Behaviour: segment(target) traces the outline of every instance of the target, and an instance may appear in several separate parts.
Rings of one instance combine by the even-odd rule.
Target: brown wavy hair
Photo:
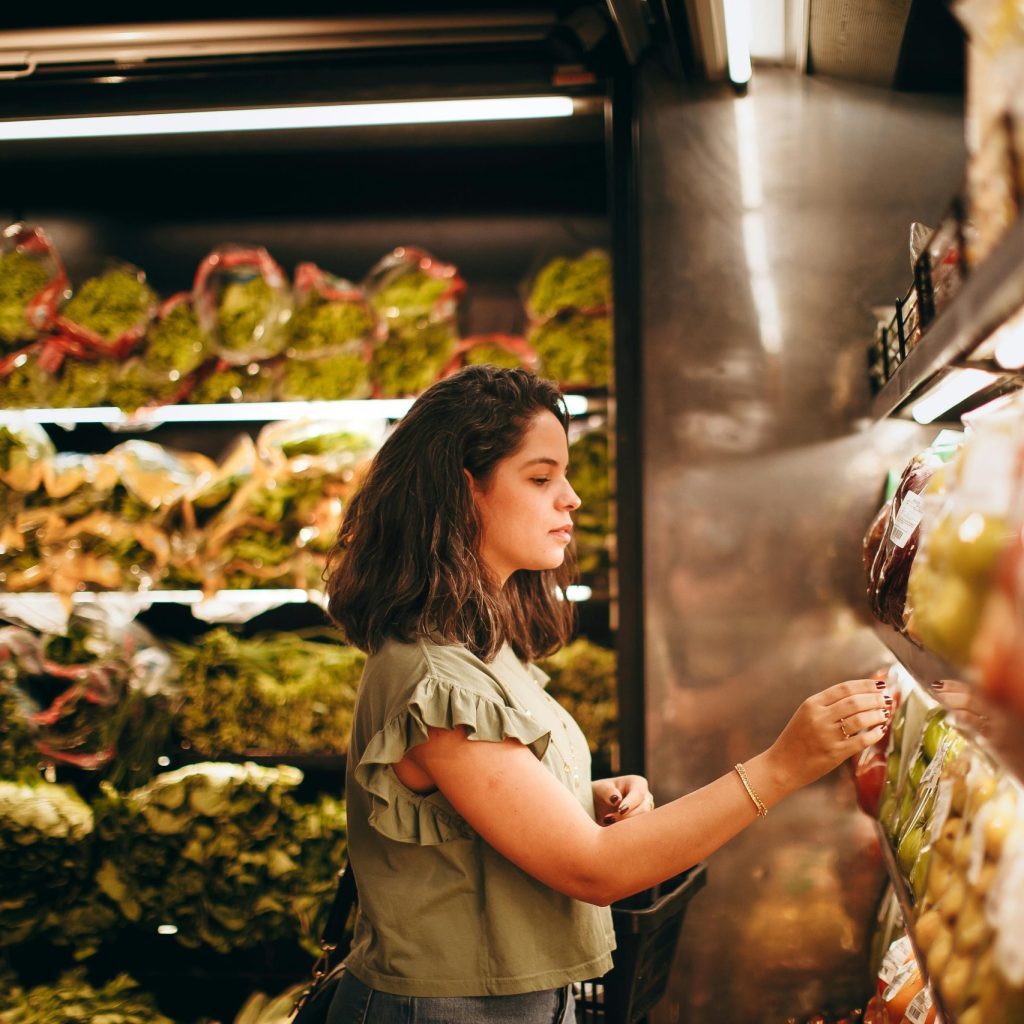
[[[556,596],[556,587],[564,594],[576,568],[572,548],[557,570],[517,570],[502,586],[485,567],[480,554],[481,524],[465,469],[483,486],[499,461],[517,452],[533,418],[544,410],[553,413],[567,431],[568,413],[557,385],[524,370],[473,365],[433,385],[418,398],[377,453],[360,488],[349,504],[326,570],[329,614],[351,643],[372,654],[390,637],[406,642],[422,636],[439,643],[462,644],[485,661],[492,660],[506,641],[521,659],[533,660],[551,653],[570,640],[576,621],[571,603]]]

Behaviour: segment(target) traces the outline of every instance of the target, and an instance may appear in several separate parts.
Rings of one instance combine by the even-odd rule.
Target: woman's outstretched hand
[[[865,748],[882,739],[891,714],[891,700],[884,692],[884,682],[872,679],[857,679],[839,683],[806,699],[799,707],[781,734],[765,754],[785,788],[791,791],[813,782]]]
[[[628,775],[609,779],[595,780],[592,785],[594,797],[596,822],[600,825],[607,825],[648,812],[655,805],[645,777],[634,775]]]

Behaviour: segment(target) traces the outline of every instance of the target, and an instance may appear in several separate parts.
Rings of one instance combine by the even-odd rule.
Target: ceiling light
[[[752,14],[750,0],[723,0],[729,78],[735,85],[742,86],[749,82],[751,77],[751,60]]]
[[[911,414],[914,420],[921,425],[928,425],[972,396],[1000,379],[997,375],[981,370],[967,369],[954,371],[947,376],[912,407]]]
[[[251,131],[500,121],[568,117],[574,113],[573,99],[565,96],[544,95],[536,96],[359,103],[84,116],[0,121],[0,141],[13,141]]]

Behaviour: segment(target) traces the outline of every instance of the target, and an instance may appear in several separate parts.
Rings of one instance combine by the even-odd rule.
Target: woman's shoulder
[[[400,680],[406,686],[414,686],[423,681],[452,685],[485,693],[494,694],[496,687],[500,689],[509,669],[502,653],[491,663],[485,662],[464,645],[437,642],[425,636],[411,641],[403,641],[392,638],[387,639],[379,650],[368,656],[363,679],[381,679]]]

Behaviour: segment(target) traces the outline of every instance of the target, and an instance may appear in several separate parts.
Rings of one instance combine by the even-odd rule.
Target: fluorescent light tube
[[[945,378],[912,407],[911,413],[914,420],[921,425],[927,425],[933,422],[948,410],[954,408],[982,389],[999,380],[997,375],[982,370],[967,369],[955,371]]]
[[[557,95],[359,103],[105,115],[0,121],[0,141],[14,141],[203,133],[479,122],[568,117],[574,113],[573,98]]]
[[[728,64],[728,74],[731,81],[739,86],[749,82],[751,77],[751,59],[752,13],[750,0],[723,0]]]

